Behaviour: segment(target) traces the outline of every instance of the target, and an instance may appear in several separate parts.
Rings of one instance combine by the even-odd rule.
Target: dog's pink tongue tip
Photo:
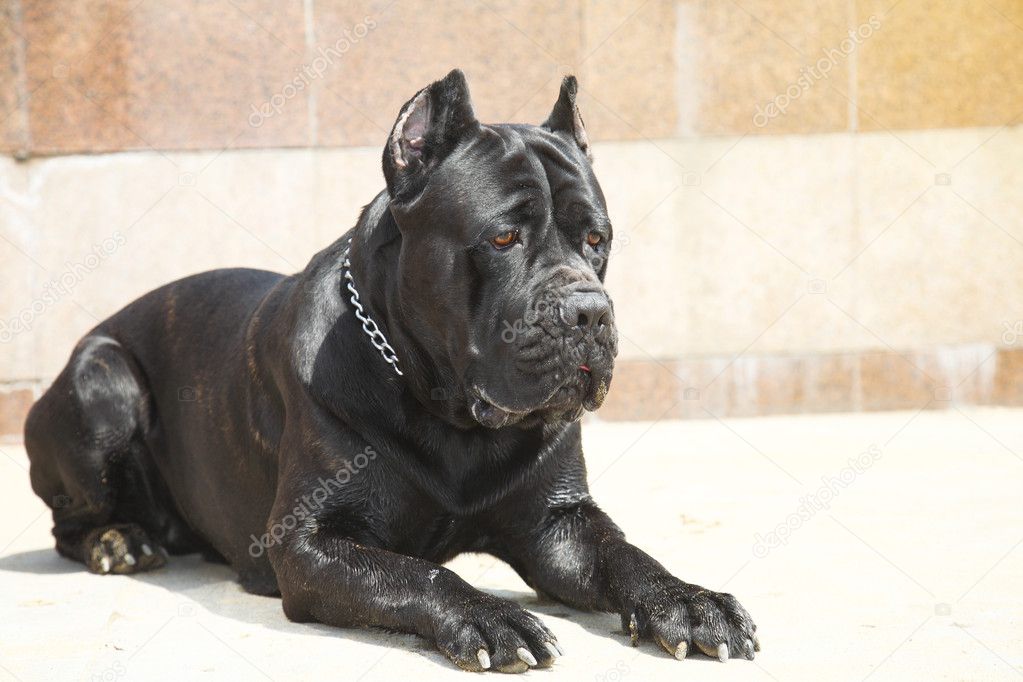
[[[585,364],[581,364],[579,367],[580,370],[588,373],[592,371],[591,370],[589,366]]]

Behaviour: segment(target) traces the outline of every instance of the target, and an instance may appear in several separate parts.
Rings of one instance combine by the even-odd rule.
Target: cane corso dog
[[[753,657],[758,643],[752,619],[734,597],[684,582],[627,540],[589,495],[580,437],[580,414],[601,406],[610,385],[618,341],[612,305],[603,285],[613,236],[604,199],[591,165],[589,141],[576,103],[577,81],[567,76],[549,118],[541,125],[482,125],[474,115],[464,74],[457,70],[419,91],[401,109],[382,153],[386,187],[363,210],[357,224],[292,277],[253,269],[224,269],[188,277],[148,293],[98,325],[77,344],[67,365],[31,411],[24,429],[34,491],[52,508],[57,551],[96,573],[129,574],[161,567],[170,555],[197,552],[233,567],[246,591],[281,597],[287,618],[343,626],[376,626],[421,635],[464,670],[517,672],[550,665],[562,653],[555,637],[538,618],[513,601],[479,591],[441,564],[463,552],[486,552],[509,563],[536,592],[574,607],[618,614],[633,643],[649,638],[679,660],[696,651],[718,658]]]

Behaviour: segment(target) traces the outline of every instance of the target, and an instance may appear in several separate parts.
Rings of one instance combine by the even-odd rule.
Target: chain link
[[[344,274],[347,289],[350,293],[350,301],[355,309],[355,315],[362,323],[362,328],[385,361],[392,366],[397,375],[404,376],[399,368],[397,355],[376,323],[365,311],[354,283],[350,268],[349,252],[351,243],[349,242],[342,255]]]

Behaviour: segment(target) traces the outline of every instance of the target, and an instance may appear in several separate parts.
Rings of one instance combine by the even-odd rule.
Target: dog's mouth
[[[525,417],[527,413],[510,410],[486,399],[478,395],[471,399],[470,406],[470,411],[474,419],[482,425],[488,428],[496,429],[519,421]]]
[[[469,396],[469,410],[475,420],[485,427],[495,429],[523,422],[531,422],[536,418],[546,421],[576,421],[587,410],[596,410],[602,403],[607,393],[610,380],[610,368],[606,371],[601,371],[587,363],[580,363],[571,377],[550,389],[547,394],[531,406],[513,406],[492,396],[480,384],[473,384]]]

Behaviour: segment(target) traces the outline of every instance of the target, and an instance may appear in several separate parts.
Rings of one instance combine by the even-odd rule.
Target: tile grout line
[[[308,136],[310,146],[316,148],[319,142],[318,119],[318,91],[320,86],[318,80],[309,90],[307,102],[307,114]],[[306,61],[312,63],[316,42],[314,0],[303,0],[304,12],[304,31],[306,46]]]
[[[859,46],[849,56],[848,80],[847,87],[849,94],[847,109],[849,130],[854,134],[858,132],[858,66]],[[848,0],[847,7],[849,26],[855,26],[858,19],[856,8],[856,0]]]
[[[17,74],[15,87],[17,102],[18,115],[20,119],[18,136],[21,147],[15,153],[15,157],[20,160],[28,159],[31,154],[32,145],[31,140],[29,97],[27,66],[27,42],[24,36],[24,29],[23,12],[21,0],[12,0],[11,10],[12,14],[12,22],[16,24],[19,30],[15,32],[15,57]]]

